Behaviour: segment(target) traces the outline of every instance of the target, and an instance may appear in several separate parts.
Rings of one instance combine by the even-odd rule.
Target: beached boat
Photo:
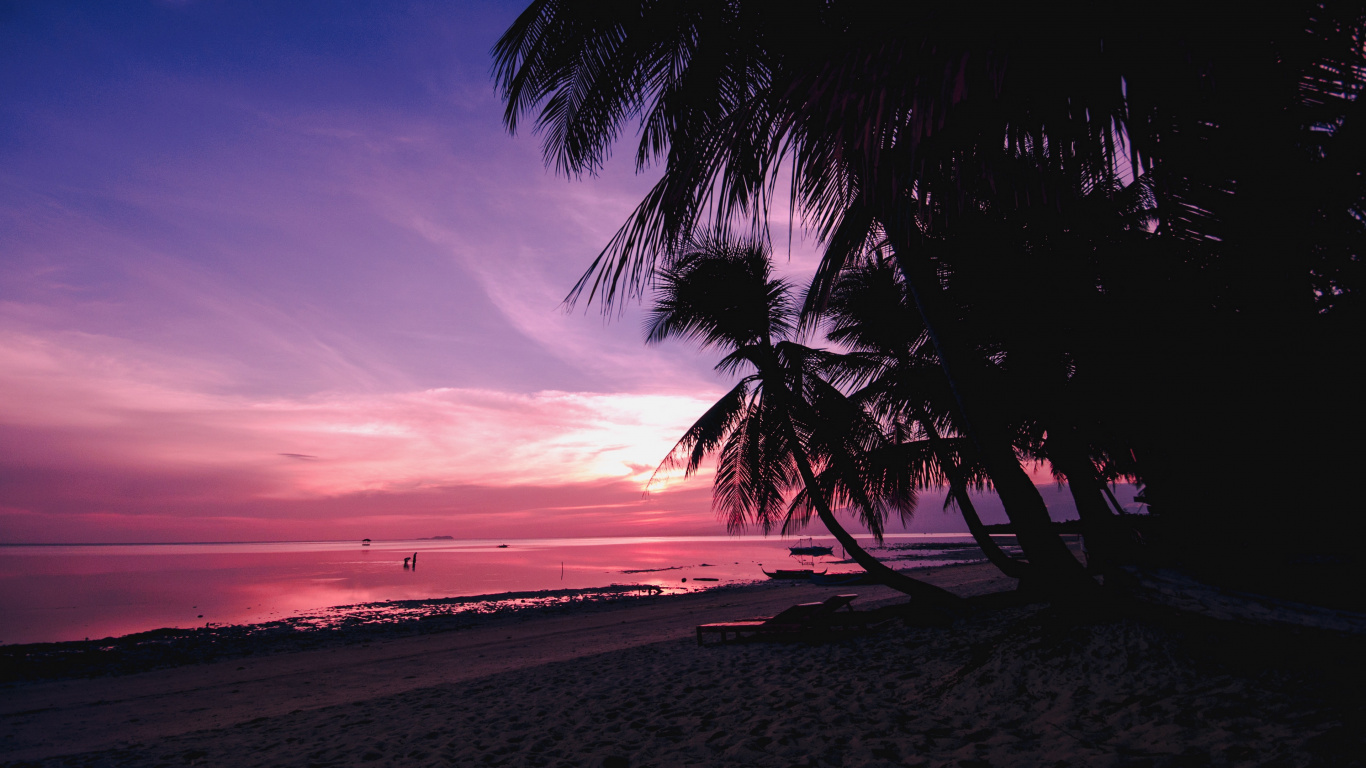
[[[802,579],[810,579],[814,573],[812,569],[796,570],[790,570],[778,569],[773,572],[763,571],[770,579],[791,579],[795,580]],[[825,570],[819,573],[824,574]]]

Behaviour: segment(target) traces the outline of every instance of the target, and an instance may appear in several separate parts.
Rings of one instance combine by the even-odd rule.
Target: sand
[[[91,679],[16,683],[0,689],[0,753],[7,764],[119,766],[188,765],[483,765],[664,766],[687,765],[1027,765],[1359,765],[1366,748],[1359,670],[1341,668],[1362,648],[1352,640],[1329,642],[1325,654],[1306,653],[1305,638],[1249,637],[1249,629],[1158,617],[1069,615],[1040,604],[985,607],[948,625],[901,619],[867,635],[818,643],[757,643],[698,648],[692,633],[696,623],[766,614],[833,593],[806,585],[768,584],[745,589],[623,602],[605,609],[547,617],[511,617],[461,631]],[[990,566],[958,566],[930,571],[928,578],[967,597],[1009,587]],[[856,606],[866,608],[902,602],[894,592],[862,586]],[[1228,655],[1218,650],[1232,643],[1260,652]]]

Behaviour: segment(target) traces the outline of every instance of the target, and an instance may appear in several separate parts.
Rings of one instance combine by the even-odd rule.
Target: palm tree
[[[648,324],[647,341],[655,344],[670,338],[685,338],[726,352],[716,369],[742,375],[742,379],[688,430],[659,468],[683,467],[687,475],[695,472],[707,455],[718,454],[713,501],[732,532],[756,523],[766,533],[781,524],[785,530],[808,509],[813,511],[855,561],[882,583],[935,605],[951,607],[961,602],[955,595],[891,569],[864,550],[836,519],[832,505],[846,501],[879,539],[888,508],[914,506],[913,494],[890,492],[896,484],[892,474],[877,471],[876,462],[868,459],[869,438],[877,431],[862,428],[861,412],[832,405],[842,399],[814,373],[823,354],[794,342],[796,313],[787,283],[772,277],[767,249],[758,243],[734,243],[717,237],[696,241],[658,274],[658,296]]]
[[[1049,370],[1028,391],[1049,389],[1046,403],[1022,403],[1037,423],[1073,374],[1094,410],[1057,417],[1052,450],[1088,506],[1091,452],[1125,456],[1155,510],[1191,522],[1191,542],[1214,542],[1252,516],[1267,537],[1286,509],[1316,510],[1325,528],[1350,527],[1352,453],[1321,448],[1283,459],[1272,472],[1248,454],[1264,437],[1246,381],[1266,379],[1265,349],[1292,358],[1265,388],[1284,410],[1288,444],[1325,447],[1366,420],[1353,395],[1366,281],[1366,212],[1361,126],[1366,114],[1366,15],[1358,2],[1290,2],[1243,9],[1235,26],[1197,3],[1157,2],[1137,13],[1122,5],[1033,9],[1001,6],[752,0],[667,0],[615,3],[536,0],[501,39],[495,52],[510,128],[539,107],[547,160],[569,175],[593,172],[606,161],[629,121],[640,118],[639,165],[664,164],[665,174],[574,289],[605,304],[643,290],[655,262],[712,220],[763,225],[784,168],[791,168],[790,205],[828,246],[819,277],[827,286],[876,232],[887,242],[950,388],[955,428],[970,441],[1004,503],[1031,563],[1061,583],[1080,583],[1079,567],[1050,530],[1043,500],[1016,458],[1012,417],[996,407],[991,358],[1026,315],[985,299],[981,287],[1008,294],[1019,263],[1045,264],[1068,285],[1050,292],[1081,321],[1042,326],[1009,353],[1039,351]],[[1122,165],[1147,176],[1156,202],[1156,228],[1139,244],[1097,238],[1074,250],[1067,241],[1088,214],[1087,194],[1114,181]],[[1031,226],[994,243],[972,235],[986,219],[1017,223]]]
[[[620,292],[640,289],[657,254],[673,250],[698,227],[712,203],[717,221],[748,215],[754,228],[761,229],[780,162],[791,147],[794,158],[793,196],[832,244],[825,261],[837,273],[846,255],[837,249],[857,245],[876,222],[886,229],[957,403],[959,424],[974,443],[1018,532],[1021,545],[1042,576],[1060,587],[1084,580],[1078,564],[1050,527],[1044,500],[1016,460],[1006,430],[984,414],[980,396],[963,371],[970,369],[936,303],[932,284],[907,264],[914,258],[905,184],[905,155],[918,144],[913,133],[892,152],[882,153],[879,144],[897,139],[896,124],[839,122],[844,114],[861,119],[890,105],[886,97],[855,90],[845,102],[839,84],[870,85],[893,97],[886,118],[902,120],[918,96],[899,72],[849,70],[867,55],[881,56],[878,46],[892,45],[893,60],[916,42],[886,38],[886,20],[853,4],[653,3],[630,9],[549,1],[533,3],[499,42],[494,53],[508,106],[506,122],[514,130],[519,116],[544,100],[540,126],[545,130],[547,159],[569,174],[593,172],[606,158],[624,120],[642,114],[643,138],[636,160],[641,165],[668,156],[665,175],[574,290],[603,296],[605,307]],[[1042,137],[1043,125],[1016,130],[1011,142]],[[1093,140],[1080,146],[1090,164],[1097,149]],[[913,63],[934,74],[940,52],[931,61]]]
[[[914,311],[908,307],[904,287],[892,265],[877,255],[872,259],[840,274],[820,315],[826,324],[828,339],[852,350],[852,354],[836,357],[831,365],[839,381],[858,382],[864,386],[852,397],[893,424],[898,435],[917,431],[924,440],[909,442],[902,438],[896,441],[906,453],[931,455],[941,478],[948,481],[950,501],[956,504],[973,536],[990,562],[1012,578],[1028,577],[1028,564],[1008,556],[987,532],[968,494],[969,486],[985,487],[986,475],[974,467],[966,441],[942,436],[940,425],[949,424],[951,409],[940,404],[947,400],[943,379]],[[807,304],[808,318],[815,319],[815,307]],[[942,414],[937,418],[931,415],[931,410]]]

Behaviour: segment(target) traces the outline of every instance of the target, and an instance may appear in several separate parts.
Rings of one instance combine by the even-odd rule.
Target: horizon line
[[[429,537],[382,539],[369,539],[374,543],[412,541],[437,542],[462,541],[489,541],[493,542],[604,539],[740,539],[749,538],[782,540],[789,537],[781,535],[770,536],[763,534],[674,534],[668,535],[574,536],[509,537],[492,538],[488,537],[462,538]],[[103,547],[126,546],[203,546],[237,544],[284,544],[361,542],[365,539],[341,539],[252,540],[131,542],[0,542],[0,547],[55,547],[62,546]],[[925,537],[944,537],[971,536],[970,531],[954,532],[901,532],[884,534],[883,538],[910,536]],[[790,537],[794,539],[807,538],[835,538],[831,533]],[[873,534],[860,532],[851,534],[859,538],[875,538]],[[990,536],[1015,536],[1011,533],[991,533]]]

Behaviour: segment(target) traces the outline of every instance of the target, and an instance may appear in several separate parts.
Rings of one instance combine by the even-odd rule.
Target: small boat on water
[[[821,556],[833,554],[833,547],[814,545],[814,540],[810,538],[798,540],[798,545],[793,547],[789,547],[790,554],[794,556]]]
[[[773,572],[763,571],[770,579],[781,579],[804,580],[809,579],[816,575],[814,571],[810,569],[798,570],[790,570],[778,569]],[[819,575],[823,575],[826,571],[822,571]]]
[[[371,544],[371,539],[367,538],[366,538],[361,541],[362,546],[370,546]]]

